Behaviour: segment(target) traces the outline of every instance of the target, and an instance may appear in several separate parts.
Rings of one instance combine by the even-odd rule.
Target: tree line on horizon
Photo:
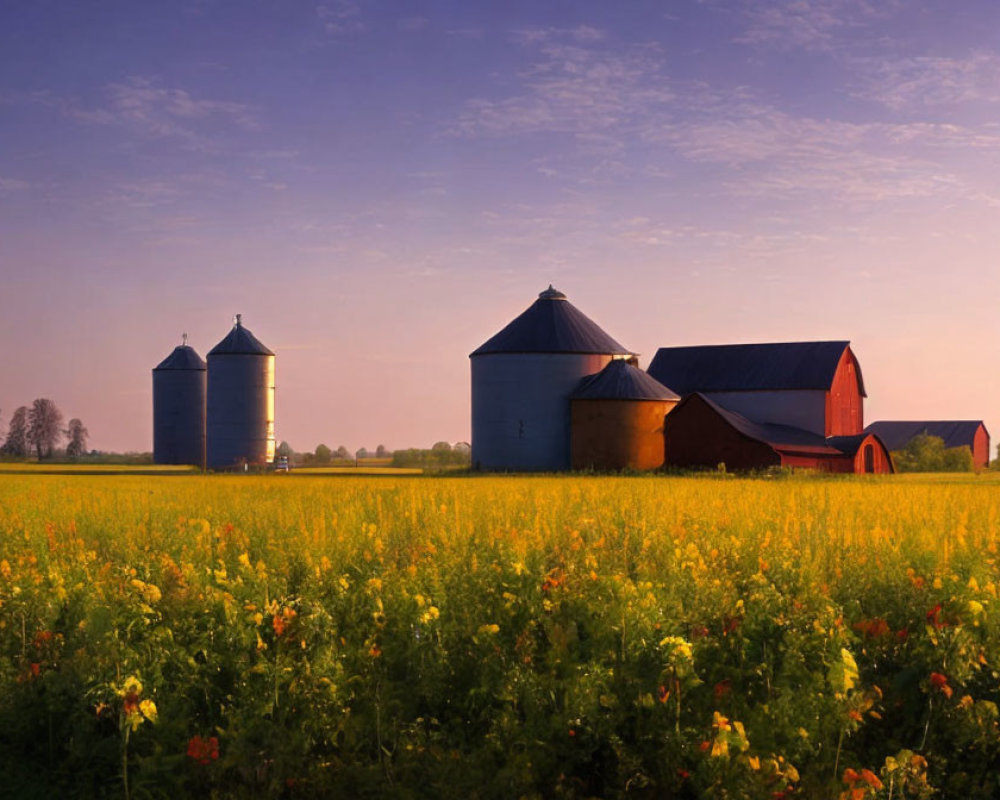
[[[66,442],[65,457],[75,459],[85,454],[89,432],[80,419],[75,417],[69,420],[67,427],[63,428],[63,415],[54,402],[47,398],[36,398],[30,406],[20,406],[13,412],[0,448],[0,456],[10,459],[25,459],[34,454],[38,461],[52,459],[56,454],[56,447],[65,436]]]
[[[289,464],[301,466],[318,466],[357,463],[364,460],[375,459],[384,459],[394,467],[429,467],[463,466],[469,464],[471,449],[467,442],[458,442],[453,445],[445,441],[436,442],[431,448],[411,448],[393,451],[380,444],[372,451],[363,446],[353,453],[343,444],[334,450],[322,442],[312,451],[296,452],[287,441],[282,441],[276,449],[276,458],[285,458]]]

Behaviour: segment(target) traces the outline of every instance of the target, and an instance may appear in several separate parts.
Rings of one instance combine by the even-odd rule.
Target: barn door
[[[874,448],[872,444],[866,444],[863,451],[864,461],[864,472],[869,474],[875,472],[875,465]]]

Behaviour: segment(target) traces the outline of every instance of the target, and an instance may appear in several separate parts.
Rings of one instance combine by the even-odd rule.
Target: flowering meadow
[[[0,795],[37,797],[760,798],[975,798],[1000,796],[1000,566],[1000,485],[996,476],[782,477],[499,477],[113,476],[4,474],[0,487]]]

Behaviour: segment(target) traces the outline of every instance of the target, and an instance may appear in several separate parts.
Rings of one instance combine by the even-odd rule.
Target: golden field
[[[21,474],[0,475],[0,759],[14,794],[131,797],[185,796],[610,797],[884,798],[997,796],[1000,756],[1000,623],[998,551],[1000,540],[1000,476],[786,477],[418,477]]]

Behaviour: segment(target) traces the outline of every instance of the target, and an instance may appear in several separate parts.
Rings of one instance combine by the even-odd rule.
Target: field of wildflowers
[[[510,797],[971,798],[1000,796],[1000,599],[1000,485],[996,476],[855,478],[511,477],[104,476],[7,474],[0,481],[0,791],[27,797]]]

